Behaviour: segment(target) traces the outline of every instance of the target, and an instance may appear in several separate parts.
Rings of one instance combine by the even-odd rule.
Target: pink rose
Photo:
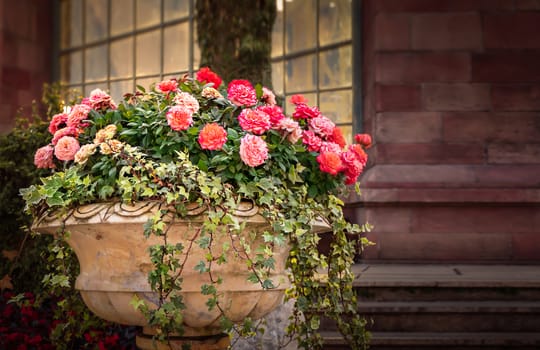
[[[172,106],[166,114],[168,124],[172,129],[176,131],[180,131],[188,129],[192,122],[192,115],[191,111],[187,108],[183,106]]]
[[[60,138],[57,143],[54,149],[54,153],[56,157],[60,160],[64,161],[68,161],[73,160],[76,154],[80,148],[79,142],[73,137],[69,136],[65,136]]]
[[[310,107],[305,104],[297,104],[295,110],[293,114],[293,118],[298,119],[311,119],[317,117],[321,115],[321,113],[317,107]]]
[[[337,144],[333,142],[323,141],[322,140],[321,145],[319,151],[319,152],[323,153],[324,152],[332,152],[340,154],[341,152],[341,147]]]
[[[177,81],[173,79],[169,79],[171,80],[164,80],[157,84],[156,86],[157,90],[158,90],[163,93],[167,93],[175,91],[177,89],[178,85]]]
[[[320,149],[322,142],[321,138],[316,135],[315,134],[315,133],[309,130],[305,130],[302,135],[302,139],[303,143],[307,146],[308,151],[313,152],[318,152]]]
[[[348,150],[348,151],[341,153],[341,157],[344,168],[344,173],[346,178],[344,182],[348,185],[354,184],[361,173],[362,173],[364,166],[359,160],[355,152]]]
[[[53,136],[58,130],[67,126],[66,124],[68,119],[68,114],[64,113],[60,113],[53,116],[48,128],[48,130]]]
[[[302,137],[303,131],[297,122],[291,118],[285,118],[281,119],[277,125],[277,129],[281,131],[281,133],[287,135],[288,141],[294,144]]]
[[[227,133],[225,129],[216,123],[211,123],[206,125],[205,125],[199,134],[198,141],[202,149],[213,150],[220,150],[227,141]]]
[[[68,127],[72,127],[76,128],[85,127],[89,125],[86,123],[82,123],[83,120],[88,119],[89,112],[92,108],[85,104],[78,104],[73,107],[68,115],[67,124]]]
[[[242,160],[246,165],[253,167],[263,164],[268,157],[268,148],[266,142],[259,136],[248,134],[241,138],[241,143],[239,152]]]
[[[55,165],[53,161],[54,147],[50,145],[49,145],[42,147],[37,150],[34,157],[34,163],[37,168],[55,168]]]
[[[243,109],[238,118],[239,123],[243,130],[251,132],[255,134],[260,135],[269,130],[271,126],[270,119],[269,115],[261,110]]]
[[[367,162],[368,158],[367,154],[366,154],[361,145],[357,144],[354,144],[349,146],[349,150],[355,153],[356,156],[359,161],[365,166]]]
[[[65,136],[69,136],[78,137],[79,133],[79,129],[75,127],[64,127],[64,128],[57,130],[53,136],[51,143],[55,146],[57,144],[58,140]]]
[[[330,119],[322,115],[316,117],[308,119],[308,126],[318,135],[323,138],[327,138],[332,135],[335,125]]]
[[[257,102],[256,92],[252,85],[249,81],[245,80],[234,80],[229,83],[227,90],[228,99],[234,104],[238,106],[245,106],[247,107],[254,106]]]
[[[263,93],[261,99],[266,105],[270,105],[271,106],[276,105],[276,98],[273,92],[269,89],[265,87],[263,87],[262,90]]]
[[[186,92],[179,92],[174,98],[174,103],[179,106],[182,106],[186,108],[193,114],[197,113],[200,107],[198,102],[196,98],[190,94]]]
[[[117,107],[110,95],[100,89],[95,89],[90,93],[89,100],[89,104],[92,109],[99,110],[116,109]]]
[[[263,111],[265,113],[269,115],[272,126],[277,126],[280,121],[285,118],[282,108],[276,105],[263,105],[265,106],[261,106],[257,107],[257,110]]]

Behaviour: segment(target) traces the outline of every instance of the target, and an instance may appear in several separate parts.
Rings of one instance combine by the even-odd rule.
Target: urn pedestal
[[[174,337],[169,345],[152,342],[152,336],[156,330],[148,327],[145,317],[130,304],[135,296],[155,307],[158,303],[158,294],[152,291],[148,282],[148,273],[153,269],[148,252],[150,246],[163,243],[162,237],[152,236],[145,238],[142,225],[158,210],[163,209],[163,202],[147,201],[130,205],[108,202],[81,206],[61,218],[53,216],[43,217],[35,223],[34,229],[39,232],[53,234],[63,227],[70,233],[68,243],[77,255],[80,265],[80,274],[75,283],[89,309],[101,318],[120,324],[142,326],[144,331],[137,339],[137,346],[143,349],[180,349],[186,344],[191,344],[191,349],[226,349],[229,344],[229,337],[222,333],[220,325],[221,312],[216,308],[209,310],[206,304],[209,296],[201,294],[201,285],[211,284],[210,274],[197,271],[195,267],[200,261],[204,261],[208,251],[194,242],[198,237],[199,229],[206,218],[204,207],[191,206],[185,219],[167,218],[170,228],[167,234],[168,244],[182,243],[185,248],[180,260],[185,261],[181,294],[186,308],[183,312],[185,332],[181,337]],[[246,281],[250,272],[242,255],[246,253],[239,241],[244,240],[254,247],[260,246],[263,242],[262,236],[253,233],[269,230],[269,225],[259,213],[259,209],[250,202],[241,202],[234,215],[247,225],[244,232],[238,236],[226,234],[214,234],[212,246],[218,256],[226,245],[231,247],[227,252],[227,263],[212,265],[212,273],[222,278],[223,283],[218,286],[219,302],[225,316],[235,323],[247,318],[260,319],[277,307],[282,302],[285,290],[289,285],[285,264],[289,249],[286,245],[274,247],[275,268],[271,276],[275,289],[265,290],[259,285]]]

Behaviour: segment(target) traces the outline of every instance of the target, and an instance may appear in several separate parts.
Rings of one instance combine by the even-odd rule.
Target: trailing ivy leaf
[[[196,266],[195,264],[194,270],[200,272],[198,273],[202,273],[207,272],[207,268],[205,262],[201,260]]]
[[[201,287],[201,293],[204,295],[212,295],[216,293],[217,292],[216,287],[210,284],[203,284]]]

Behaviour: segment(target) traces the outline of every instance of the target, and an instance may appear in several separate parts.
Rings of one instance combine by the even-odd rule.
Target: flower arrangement
[[[297,309],[288,331],[297,332],[300,347],[315,348],[323,342],[317,331],[321,314],[336,319],[341,331],[355,348],[362,348],[366,342],[363,319],[357,315],[350,268],[356,250],[367,241],[350,237],[362,233],[367,227],[348,223],[343,217],[341,195],[356,182],[368,162],[365,150],[372,143],[369,135],[359,134],[354,137],[355,144],[348,144],[339,128],[301,95],[292,96],[291,101],[295,107],[292,116],[286,116],[271,89],[240,79],[224,84],[219,76],[208,68],[202,68],[194,76],[161,81],[147,91],[140,86],[136,92],[124,95],[123,101],[117,104],[107,93],[97,89],[79,103],[54,116],[48,126],[52,141],[35,152],[35,166],[53,171],[40,184],[21,190],[28,209],[37,217],[97,201],[119,201],[129,203],[147,199],[162,200],[174,208],[174,214],[181,216],[187,203],[196,202],[209,208],[232,209],[243,199],[253,201],[271,225],[273,231],[265,240],[268,244],[264,257],[248,263],[254,270],[254,281],[269,289],[273,287],[264,271],[273,268],[271,246],[287,242],[291,248],[287,265],[290,270],[293,286],[287,295],[295,299]],[[331,228],[333,235],[332,251],[326,256],[318,251],[318,234],[308,234],[310,225],[316,218],[325,221]],[[156,265],[160,278],[148,279],[155,290],[164,291],[164,281],[174,268],[174,262],[165,268]],[[170,312],[156,324],[164,333],[181,331]],[[159,217],[145,226],[145,233],[164,235],[163,218]],[[167,261],[174,261],[173,253],[165,250],[155,254],[169,254]],[[142,308],[152,320],[157,312]],[[326,282],[320,280],[321,268],[327,272]],[[168,281],[174,290],[177,281]],[[221,216],[224,224],[232,225]]]

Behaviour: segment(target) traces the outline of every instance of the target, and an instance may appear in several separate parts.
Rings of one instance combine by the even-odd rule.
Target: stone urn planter
[[[63,228],[70,233],[68,243],[76,254],[80,264],[80,274],[76,281],[76,286],[88,308],[101,318],[120,324],[142,326],[144,332],[137,337],[137,346],[142,349],[181,349],[183,345],[190,344],[192,349],[226,349],[229,344],[229,337],[222,333],[220,326],[221,311],[216,308],[209,310],[206,304],[209,296],[201,294],[201,285],[212,283],[209,274],[195,270],[195,266],[204,258],[208,251],[193,243],[197,239],[198,231],[206,217],[204,208],[192,205],[184,219],[175,218],[168,233],[168,243],[180,243],[189,248],[181,258],[185,260],[181,295],[187,308],[183,312],[185,331],[182,337],[177,337],[167,345],[151,341],[155,330],[147,326],[146,318],[130,304],[135,296],[154,306],[158,304],[158,294],[152,291],[148,281],[148,273],[153,269],[148,252],[149,246],[163,243],[162,238],[152,235],[146,239],[143,233],[143,225],[158,210],[163,209],[163,203],[158,201],[143,201],[131,205],[108,202],[81,206],[67,213],[64,217],[46,216],[39,218],[34,225],[35,230],[42,233],[53,234]],[[225,235],[214,235],[213,247],[218,251],[227,240],[232,248],[228,250],[227,263],[213,266],[212,273],[223,278],[223,283],[218,287],[220,304],[226,317],[235,323],[247,318],[260,319],[276,308],[282,302],[285,289],[290,285],[285,269],[285,264],[289,249],[286,245],[274,248],[275,268],[271,276],[275,289],[265,290],[259,284],[246,281],[250,272],[243,257],[244,252],[239,244],[241,237]],[[246,234],[250,232],[261,232],[268,229],[268,224],[260,214],[258,208],[249,202],[242,202],[234,214],[246,226],[244,239],[253,247],[259,247],[263,241],[259,235]],[[320,232],[328,227],[318,222],[313,229]]]

